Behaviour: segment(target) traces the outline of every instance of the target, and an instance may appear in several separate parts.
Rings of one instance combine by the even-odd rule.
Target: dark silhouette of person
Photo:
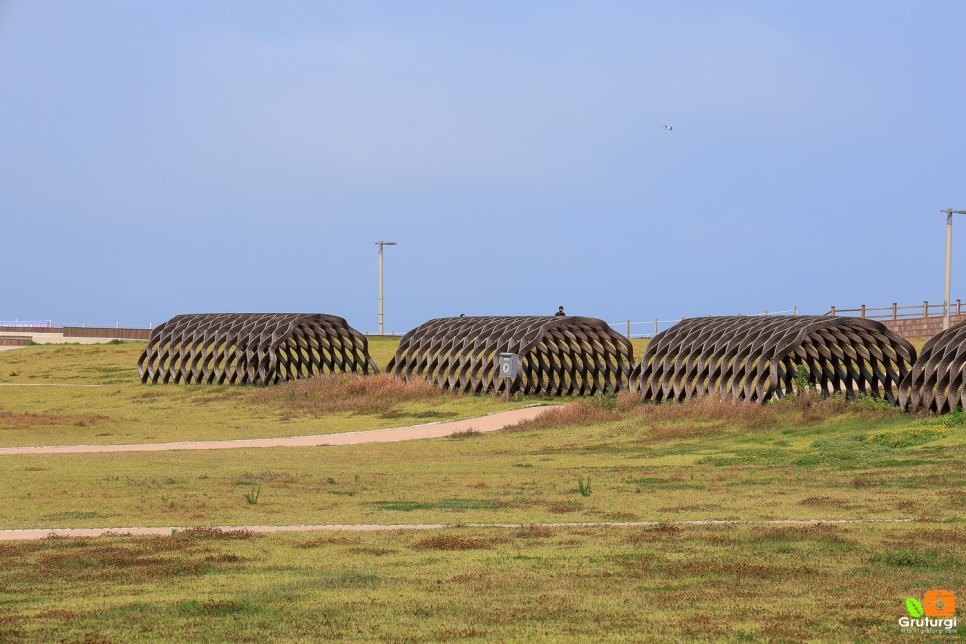
[[[565,316],[567,315],[564,310],[564,306],[559,306],[558,311],[553,315],[556,316]]]

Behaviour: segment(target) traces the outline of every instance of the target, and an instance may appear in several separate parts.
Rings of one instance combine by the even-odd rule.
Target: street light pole
[[[378,334],[383,336],[384,330],[383,287],[383,247],[388,246],[397,245],[397,242],[387,241],[379,241],[375,243],[379,246],[378,259]]]
[[[950,326],[950,314],[949,310],[951,293],[950,292],[951,270],[951,248],[952,226],[952,214],[966,214],[966,210],[953,210],[948,208],[940,211],[946,213],[947,217],[946,228],[946,244],[945,267],[944,297],[943,320],[943,330],[947,330]]]

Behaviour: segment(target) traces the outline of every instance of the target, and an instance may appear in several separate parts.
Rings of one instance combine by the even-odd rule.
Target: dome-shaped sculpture
[[[139,374],[144,383],[270,384],[335,371],[344,372],[377,373],[378,369],[369,354],[367,339],[342,318],[324,314],[224,313],[178,315],[155,328],[138,363]]]
[[[552,395],[573,394],[590,394],[627,389],[627,377],[633,362],[633,351],[629,341],[599,319],[573,316],[530,316],[526,317],[455,317],[430,320],[405,335],[386,371],[404,379],[422,377],[442,387],[472,393],[503,391],[504,383],[499,374],[499,354],[505,352],[519,354],[521,361],[520,373],[511,386],[514,391]]]
[[[762,402],[791,393],[800,366],[807,382],[826,395],[839,391],[851,398],[861,393],[897,403],[899,384],[915,363],[916,353],[911,344],[890,331],[882,323],[858,318],[818,316],[773,316],[757,317],[724,316],[687,319],[652,338],[641,362],[630,376],[646,401],[682,400],[717,392],[722,396]]]
[[[966,371],[966,322],[961,322],[929,339],[923,347],[916,363],[901,383],[899,403],[902,408],[913,412],[926,411],[942,414],[953,411],[958,407],[966,407],[966,386],[964,386],[964,371]]]

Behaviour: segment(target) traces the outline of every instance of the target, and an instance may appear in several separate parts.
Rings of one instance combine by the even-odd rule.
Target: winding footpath
[[[0,455],[29,455],[119,452],[148,452],[182,450],[201,450],[282,447],[300,447],[346,445],[380,442],[389,442],[444,437],[469,431],[486,432],[498,430],[536,417],[549,410],[560,406],[531,406],[522,408],[496,412],[483,416],[454,421],[437,422],[413,426],[343,433],[273,438],[133,444],[15,447],[0,448]]]
[[[882,523],[911,523],[912,519],[899,519],[763,520],[689,520],[667,521],[535,523],[522,524],[502,523],[426,524],[350,524],[231,526],[214,526],[210,529],[222,531],[236,531],[241,530],[257,533],[358,531],[356,532],[431,530],[470,528],[497,528],[514,529],[539,527],[544,528],[582,528],[653,527],[664,525],[701,527],[706,526],[772,525],[801,526]],[[171,536],[174,532],[191,529],[187,527],[162,527],[77,528],[0,530],[0,541],[34,540],[52,537],[150,536]]]

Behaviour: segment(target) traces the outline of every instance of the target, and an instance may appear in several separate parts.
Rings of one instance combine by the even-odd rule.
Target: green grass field
[[[117,537],[0,543],[0,639],[394,639],[653,639],[898,640],[905,600],[936,586],[960,592],[966,580],[966,426],[962,415],[916,419],[869,400],[788,400],[762,406],[707,400],[687,405],[644,406],[629,394],[581,400],[514,429],[442,439],[351,446],[179,452],[0,456],[5,493],[0,509],[0,528],[409,523],[445,523],[450,530],[371,533],[212,534],[202,529],[168,537]],[[123,346],[35,347],[0,353],[2,381],[97,382],[125,378],[100,388],[0,387],[0,439],[4,445],[88,441],[104,430],[183,439],[267,435],[275,427],[344,427],[346,422],[412,425],[413,414],[437,411],[462,417],[502,407],[498,399],[392,389],[354,389],[344,383],[329,388],[303,385],[268,388],[142,386],[131,373],[103,371],[133,365],[140,347]],[[701,520],[709,519],[913,519],[912,523],[780,526],[470,529],[460,524]],[[26,412],[38,419],[28,427],[2,424]],[[96,420],[83,427],[58,418],[86,415]],[[154,428],[175,419],[176,435]],[[257,504],[244,499],[258,489]]]

